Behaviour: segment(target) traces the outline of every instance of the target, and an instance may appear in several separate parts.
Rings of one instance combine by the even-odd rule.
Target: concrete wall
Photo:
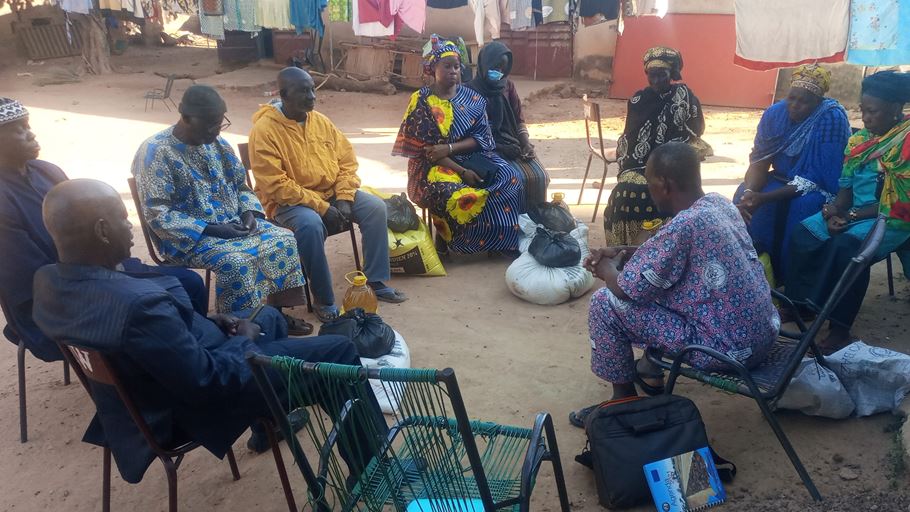
[[[600,81],[612,80],[612,66],[616,48],[617,33],[617,21],[614,20],[590,26],[579,25],[574,41],[574,76],[580,79]]]
[[[734,0],[670,0],[669,5],[669,13],[708,14],[734,14]]]
[[[427,8],[426,25],[423,34],[419,34],[405,26],[400,35],[407,37],[419,37],[428,40],[430,35],[434,33],[450,37],[460,36],[467,42],[473,42],[475,38],[473,25],[474,15],[473,10],[467,6],[453,9],[443,9]],[[327,25],[324,45],[327,44],[331,35],[333,43],[344,42],[354,42],[361,38],[354,35],[351,22],[332,22]]]

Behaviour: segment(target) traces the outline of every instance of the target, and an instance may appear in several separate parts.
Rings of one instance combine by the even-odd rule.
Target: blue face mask
[[[493,82],[497,82],[501,80],[505,75],[500,71],[495,69],[489,69],[487,72],[487,78]]]

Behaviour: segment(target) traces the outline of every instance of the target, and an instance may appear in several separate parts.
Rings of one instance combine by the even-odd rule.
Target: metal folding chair
[[[584,176],[579,193],[577,204],[581,205],[581,202],[592,162],[595,157],[603,162],[603,173],[599,188],[594,211],[592,218],[592,223],[596,219],[608,171],[609,164],[617,162],[615,152],[610,154],[605,147],[602,131],[600,108],[600,104],[588,100],[587,95],[584,95],[582,100],[584,109],[586,137],[586,141],[589,153]],[[592,134],[592,124],[596,126],[596,140]]]
[[[25,358],[26,348],[24,339],[19,334],[11,324],[9,310],[4,301],[0,300],[0,307],[7,322],[8,332],[16,339],[12,340],[17,342],[17,362],[18,382],[20,437],[20,442],[25,444],[28,440],[27,409],[25,367]],[[64,378],[64,385],[70,385],[70,370],[68,361],[65,358],[63,362]]]
[[[246,170],[246,181],[250,189],[254,189],[254,184],[250,161],[249,148],[247,143],[242,143],[238,145],[238,151],[242,164]],[[336,233],[328,233],[328,237],[347,231],[350,235],[355,266],[357,270],[362,271],[362,266],[354,227],[353,223],[348,223],[343,231]],[[301,260],[301,270],[303,271],[305,282],[304,286],[307,302],[307,308],[309,312],[313,312],[312,299],[311,291],[309,285],[309,280]],[[272,223],[276,225],[281,226],[275,219],[267,219]]]
[[[92,390],[91,382],[113,387],[142,436],[164,466],[168,483],[168,511],[174,512],[178,511],[177,490],[177,471],[186,454],[201,445],[191,441],[179,443],[174,446],[163,446],[156,440],[144,418],[127,390],[104,355],[96,350],[80,347],[57,340],[64,355],[71,363],[78,377],[94,402],[98,405]],[[110,512],[111,448],[103,447],[102,512]],[[233,450],[229,449],[227,457],[234,481],[239,480],[240,476]]]
[[[885,219],[880,216],[873,229],[865,239],[859,251],[842,274],[819,314],[808,328],[801,320],[796,305],[787,297],[772,289],[772,294],[786,307],[793,311],[800,333],[782,332],[764,360],[757,367],[749,369],[738,361],[719,351],[699,345],[688,345],[679,354],[664,354],[656,347],[648,347],[645,354],[649,361],[669,371],[665,392],[672,395],[678,375],[684,376],[730,393],[735,393],[754,399],[813,499],[820,501],[821,496],[812,480],[772,411],[773,406],[784,393],[801,362],[810,349],[818,365],[825,366],[825,360],[815,344],[815,338],[833,310],[856,279],[871,263],[885,233]],[[683,364],[689,354],[694,352],[701,352],[725,364],[730,369],[719,371],[704,371]]]
[[[174,82],[176,78],[172,73],[167,76],[165,88],[163,89],[153,89],[146,92],[144,97],[145,99],[145,111],[149,111],[149,106],[154,109],[155,101],[160,101],[164,104],[168,111],[171,111],[171,107],[168,104],[168,100],[175,110],[177,106],[171,97]]]

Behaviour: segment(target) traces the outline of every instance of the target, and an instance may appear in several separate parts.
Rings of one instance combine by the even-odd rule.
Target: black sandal
[[[292,336],[306,336],[311,335],[314,329],[313,325],[301,319],[285,314],[283,314],[287,324],[288,330],[288,334]]]
[[[664,377],[663,370],[658,373],[650,372],[643,372],[639,369],[640,359],[635,360],[636,373],[634,379],[635,384],[639,386],[642,391],[649,396],[656,396],[665,393],[665,385],[654,386],[644,381],[644,378],[655,379],[663,379]]]

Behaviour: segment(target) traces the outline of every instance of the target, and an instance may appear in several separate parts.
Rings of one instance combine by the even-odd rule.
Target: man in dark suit
[[[175,278],[145,274],[135,275],[114,271],[118,263],[128,256],[132,245],[132,227],[120,197],[112,187],[95,180],[67,180],[48,192],[43,209],[44,221],[59,252],[59,263],[40,268],[35,277],[34,319],[43,332],[53,339],[101,351],[107,356],[134,398],[154,433],[164,446],[193,439],[220,458],[256,419],[270,415],[243,355],[250,350],[268,355],[286,355],[310,361],[360,365],[356,348],[348,338],[333,336],[312,337],[304,340],[286,339],[287,327],[278,311],[268,308],[258,317],[268,320],[261,326],[226,314],[207,319],[193,312],[186,294]],[[98,412],[83,440],[110,446],[124,480],[138,482],[154,457],[111,387],[92,384]],[[386,426],[375,402],[375,420],[384,433]],[[252,444],[262,436],[254,430]],[[275,381],[279,394],[284,389]]]

